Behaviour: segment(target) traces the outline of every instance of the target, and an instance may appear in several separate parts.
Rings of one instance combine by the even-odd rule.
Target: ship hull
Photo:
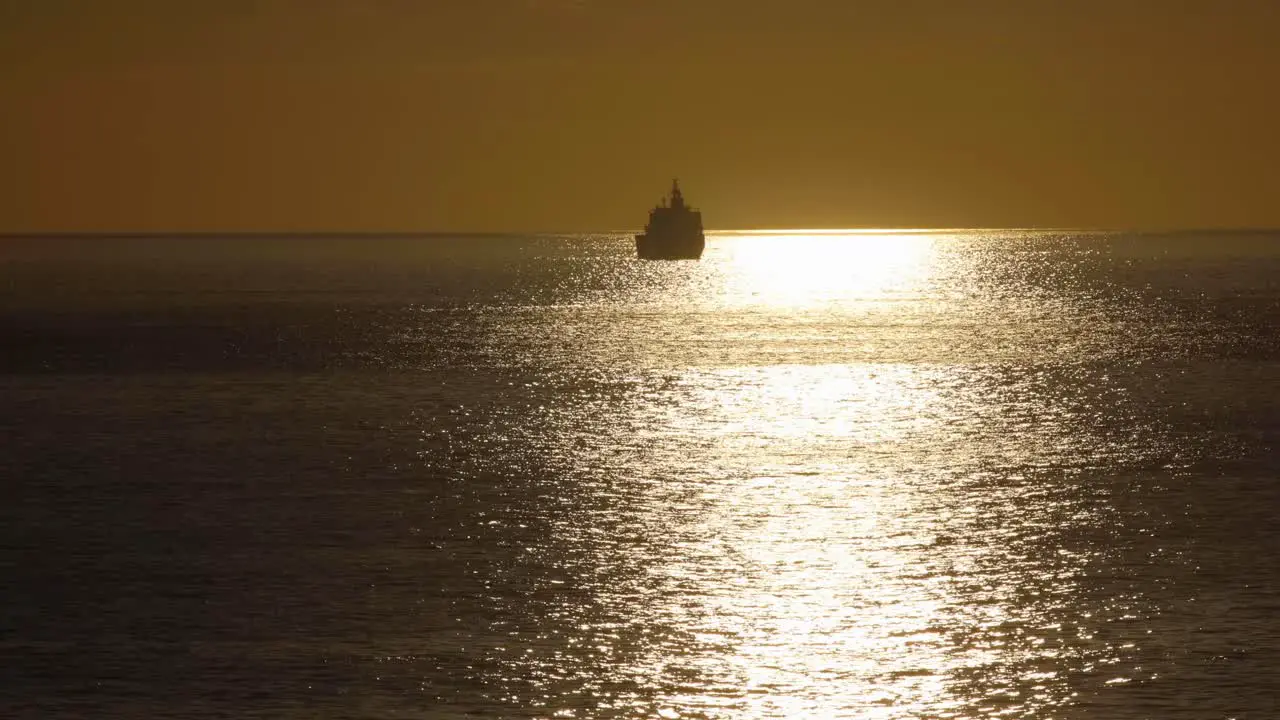
[[[686,259],[699,260],[705,247],[705,239],[702,234],[683,236],[658,236],[646,233],[635,236],[637,255],[639,259],[652,260],[681,260]]]

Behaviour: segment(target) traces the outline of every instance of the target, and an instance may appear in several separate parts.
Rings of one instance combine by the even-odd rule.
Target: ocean
[[[82,238],[0,238],[0,717],[59,718],[1272,718],[1280,711],[1280,232],[1131,233],[1006,231],[716,233],[700,262],[638,262],[629,235]]]

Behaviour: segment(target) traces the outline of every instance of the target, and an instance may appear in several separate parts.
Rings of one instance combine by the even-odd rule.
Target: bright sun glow
[[[820,304],[839,299],[877,300],[908,292],[930,271],[937,237],[927,234],[854,232],[850,231],[798,231],[793,233],[735,234],[716,244],[715,251],[726,254],[730,268],[726,295],[747,304],[794,305]]]

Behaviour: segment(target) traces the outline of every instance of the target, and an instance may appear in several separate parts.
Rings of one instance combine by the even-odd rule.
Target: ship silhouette
[[[641,259],[658,260],[699,259],[705,247],[705,240],[700,212],[686,205],[677,180],[673,180],[670,198],[650,210],[648,221],[642,234],[636,235],[637,256]]]

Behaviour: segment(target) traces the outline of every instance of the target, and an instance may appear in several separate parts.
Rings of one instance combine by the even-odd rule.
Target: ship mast
[[[678,178],[673,180],[671,195],[671,207],[677,209],[684,209],[684,204],[683,197],[678,182]]]

